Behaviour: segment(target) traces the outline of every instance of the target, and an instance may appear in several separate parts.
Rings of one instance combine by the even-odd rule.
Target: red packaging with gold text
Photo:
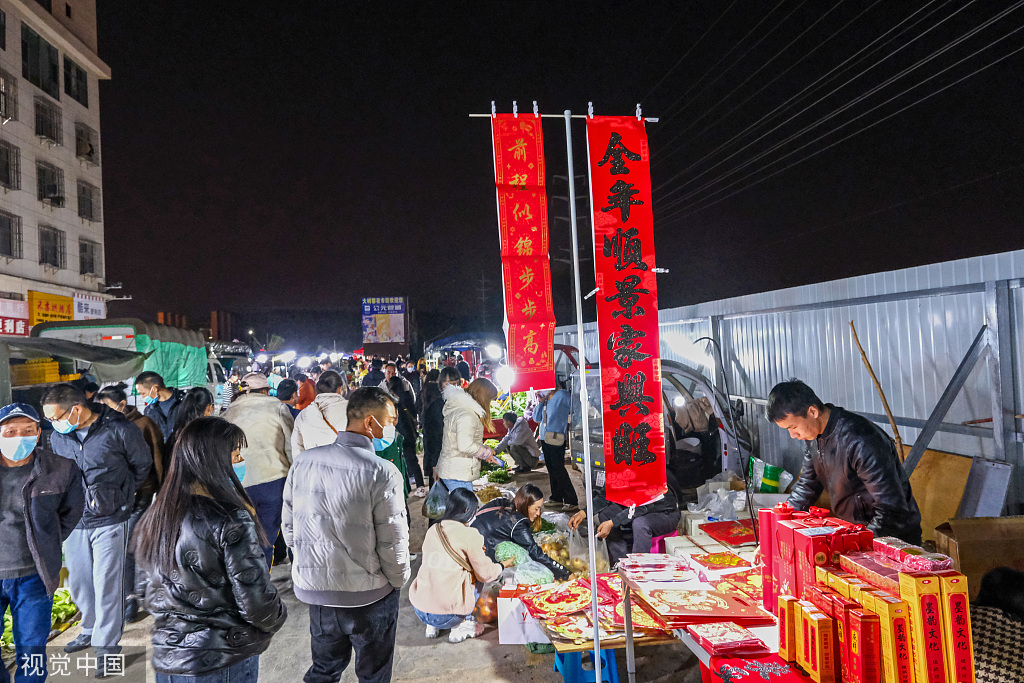
[[[816,584],[815,568],[819,566],[830,566],[832,562],[832,542],[834,534],[840,529],[836,527],[818,526],[794,529],[794,571],[796,583],[796,595],[803,597],[805,587],[810,587]]]
[[[779,655],[784,661],[791,662],[797,661],[796,623],[797,615],[797,599],[792,596],[783,595],[778,597],[778,604],[777,608],[779,632]]]
[[[806,625],[810,647],[807,672],[816,683],[836,683],[839,674],[837,637],[834,619],[821,612],[816,611],[808,614],[806,618]]]
[[[849,627],[848,616],[849,611],[853,609],[860,609],[861,605],[851,600],[843,597],[836,592],[829,596],[832,603],[832,613],[836,621],[837,637],[840,648],[840,670],[844,681],[848,679],[849,673],[848,643],[849,639],[848,632]]]
[[[975,683],[975,665],[973,653],[973,643],[968,598],[968,590],[967,577],[951,569],[934,573],[940,581],[943,615],[942,619],[947,650],[946,652],[950,683]]]
[[[805,601],[797,601],[794,606],[794,615],[797,657],[796,661],[799,666],[806,671],[809,671],[810,638],[808,628],[808,615],[817,611],[812,603]]]
[[[843,679],[853,683],[881,683],[880,621],[877,615],[862,609],[854,609],[849,612],[848,617],[849,651],[848,655],[849,663],[849,679]]]
[[[773,541],[773,576],[776,582],[776,590],[779,595],[793,595],[799,597],[796,579],[794,541],[794,530],[805,526],[804,518],[797,519],[779,520],[775,522],[775,533]]]
[[[775,512],[772,508],[760,508],[758,512],[758,524],[761,556],[763,560],[762,569],[762,603],[765,610],[774,613],[780,605],[777,601],[778,593],[773,575],[773,547]]]
[[[884,680],[888,683],[915,683],[915,674],[910,637],[911,629],[908,603],[897,597],[880,592],[876,592],[872,601],[875,614],[880,618],[881,648]]]
[[[829,589],[818,586],[805,587],[805,593],[804,598],[812,603],[821,611],[830,616],[835,616],[831,599],[831,595],[838,595]]]
[[[946,661],[945,637],[943,633],[941,595],[941,583],[938,577],[933,574],[922,572],[900,573],[901,598],[909,604],[914,640],[914,659],[917,683],[948,683],[948,676]]]

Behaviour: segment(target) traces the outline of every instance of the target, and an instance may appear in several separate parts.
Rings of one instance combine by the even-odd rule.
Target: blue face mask
[[[159,396],[145,396],[144,401],[145,405],[149,406],[155,404],[159,400]]]
[[[12,461],[19,461],[23,460],[32,454],[38,442],[39,435],[22,437],[0,437],[0,452],[3,456]]]
[[[51,424],[54,430],[62,434],[69,434],[78,429],[78,423],[72,424],[69,419],[63,419],[51,421]]]
[[[233,464],[233,469],[235,474],[241,483],[244,479],[246,467],[244,462],[240,462],[242,463]]]
[[[396,428],[394,425],[382,426],[378,420],[378,424],[382,429],[382,438],[373,437],[373,444],[375,451],[383,451],[392,445],[396,438]]]

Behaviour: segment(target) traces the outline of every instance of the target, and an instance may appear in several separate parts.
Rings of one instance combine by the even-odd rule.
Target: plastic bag
[[[480,623],[492,623],[497,621],[498,612],[497,609],[497,598],[503,584],[499,580],[484,584],[478,596],[473,614],[476,621]]]
[[[736,512],[745,505],[744,491],[732,491],[723,489],[715,491],[700,504],[688,503],[687,508],[689,512],[706,512],[712,521],[732,521],[737,519]]]
[[[749,468],[749,477],[753,493],[777,493],[786,491],[793,479],[793,475],[781,467],[768,464],[760,458],[751,457]]]
[[[588,539],[581,534],[579,528],[569,531],[569,562],[568,567],[571,572],[581,574],[588,574],[590,570],[589,547]],[[596,570],[599,574],[610,570],[610,564],[606,540],[602,538],[595,538],[595,550]]]
[[[520,585],[542,585],[551,583],[555,580],[552,571],[540,563],[532,560],[529,560],[515,566],[514,577],[515,582]]]
[[[448,489],[442,481],[438,480],[431,487],[423,503],[422,514],[426,517],[430,519],[438,520],[443,518],[446,510],[448,499]]]
[[[564,566],[568,566],[570,559],[567,532],[556,532],[542,533],[535,536],[536,543],[540,546],[542,551],[552,560]]]

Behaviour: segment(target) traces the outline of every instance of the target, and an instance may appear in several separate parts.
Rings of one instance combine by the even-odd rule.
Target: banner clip
[[[636,109],[636,116],[638,121],[642,121],[642,115],[641,104],[637,102]]]
[[[594,116],[593,102],[588,102],[588,115],[591,120]]]
[[[515,118],[518,118],[518,112],[517,101],[513,101],[513,114]]]
[[[533,111],[535,118],[539,118],[540,117],[539,112],[538,105],[537,101],[533,101]]]
[[[652,272],[657,273],[666,273],[666,274],[670,272],[670,270],[666,268],[654,268],[653,267]]]
[[[596,288],[582,298],[585,300],[588,300],[596,294],[599,290],[599,288]]]
[[[496,110],[495,101],[491,101],[491,116],[492,118],[496,118]]]

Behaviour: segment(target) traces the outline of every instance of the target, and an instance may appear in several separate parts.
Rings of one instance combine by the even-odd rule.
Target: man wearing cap
[[[62,545],[82,517],[84,498],[80,469],[75,463],[37,447],[41,432],[39,414],[29,404],[16,403],[0,408],[0,554],[0,607],[10,605],[12,618],[19,626],[14,632],[18,680],[43,680],[45,673],[38,677],[20,676],[34,669],[38,673],[45,672],[45,646],[50,630],[53,595],[59,583],[59,575],[62,564]]]
[[[83,475],[86,502],[82,518],[64,543],[64,554],[69,574],[69,586],[73,600],[82,612],[82,633],[63,648],[70,654],[94,646],[100,668],[98,675],[104,672],[104,655],[118,655],[124,623],[124,578],[129,518],[134,507],[136,493],[146,480],[153,465],[153,456],[140,428],[119,412],[105,405],[89,402],[82,391],[70,384],[59,384],[47,390],[42,399],[43,416],[54,426],[49,440],[53,452],[77,464]]]
[[[246,444],[240,453],[246,464],[245,476],[242,483],[254,505],[257,516],[270,544],[264,548],[268,565],[272,564],[273,547],[280,530],[285,481],[292,463],[291,438],[294,427],[294,420],[286,404],[269,395],[269,381],[260,373],[250,373],[242,377],[238,387],[243,394],[233,402],[222,417],[242,429],[246,438]]]

